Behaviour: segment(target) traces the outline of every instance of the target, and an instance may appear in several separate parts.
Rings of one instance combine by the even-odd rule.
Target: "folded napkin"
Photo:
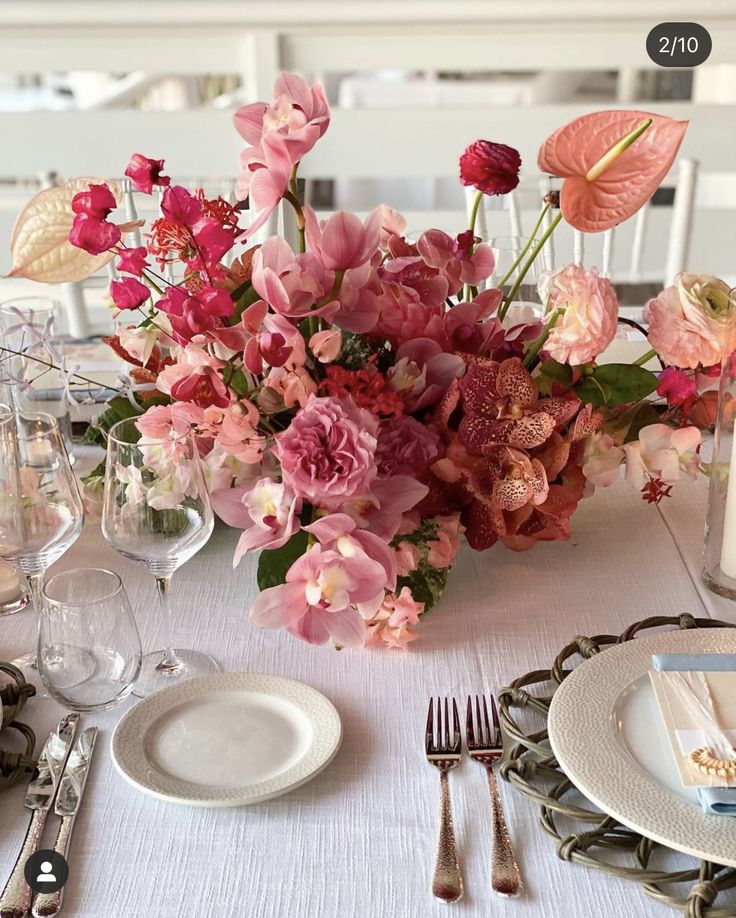
[[[736,671],[736,654],[655,654],[652,658],[653,667],[656,671],[703,672],[721,672]],[[704,811],[714,814],[736,816],[736,788],[723,787],[717,788],[697,787],[699,801]]]

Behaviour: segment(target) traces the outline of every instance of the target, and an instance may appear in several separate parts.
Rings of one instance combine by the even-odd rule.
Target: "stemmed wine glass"
[[[36,611],[41,613],[43,606],[42,586],[45,572],[78,538],[82,530],[84,517],[83,504],[59,427],[52,416],[42,413],[15,413],[7,404],[0,406],[0,558],[16,563],[28,579]],[[24,655],[14,662],[27,672],[35,670],[35,652]]]
[[[173,573],[205,545],[213,530],[214,518],[193,432],[189,431],[163,438],[143,437],[133,418],[119,422],[110,429],[108,436],[102,527],[103,535],[112,547],[124,556],[144,564],[155,578],[162,612],[168,629],[169,642],[164,650],[146,654],[134,694],[143,696],[183,678],[202,675],[219,670],[218,664],[204,653],[192,650],[175,650],[171,639],[172,625],[170,582]]]

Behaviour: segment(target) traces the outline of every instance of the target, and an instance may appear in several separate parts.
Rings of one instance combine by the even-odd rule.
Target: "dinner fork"
[[[433,896],[446,902],[455,902],[461,898],[464,890],[457,852],[451,807],[448,778],[448,773],[461,762],[461,738],[459,717],[456,701],[452,699],[452,727],[450,723],[448,698],[444,698],[444,711],[441,699],[437,698],[437,716],[435,724],[433,699],[430,700],[425,741],[427,760],[440,771],[441,787],[441,815],[439,840],[432,886]]]
[[[474,724],[472,697],[468,697],[466,720],[466,739],[469,756],[486,768],[490,792],[493,833],[491,879],[493,889],[499,896],[512,897],[519,895],[523,885],[518,865],[515,859],[502,806],[498,785],[493,766],[503,755],[501,731],[495,699],[491,694],[492,731],[485,696],[480,699],[476,694],[475,705],[476,718]]]

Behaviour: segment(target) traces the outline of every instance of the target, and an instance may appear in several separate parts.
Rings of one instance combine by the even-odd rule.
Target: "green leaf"
[[[445,587],[451,568],[436,569],[423,563],[419,568],[407,575],[397,578],[397,595],[405,585],[411,589],[414,600],[425,604],[425,612],[429,611],[440,599]]]
[[[233,297],[235,301],[235,312],[230,321],[230,325],[236,325],[242,317],[243,313],[247,308],[260,299],[259,295],[249,283],[245,288],[238,288]]]
[[[307,551],[308,543],[308,535],[304,530],[298,530],[285,545],[278,549],[264,550],[260,553],[258,562],[257,579],[258,586],[261,591],[285,582],[287,572],[296,559]]]
[[[535,378],[540,394],[547,395],[551,394],[553,383],[557,382],[568,388],[571,387],[573,378],[572,369],[568,365],[562,364],[552,359],[548,359],[539,365],[538,370],[540,375]]]
[[[119,421],[139,416],[143,412],[143,408],[134,406],[129,399],[123,396],[116,396],[107,403],[107,407],[100,415],[94,424],[90,424],[85,432],[82,442],[86,444],[95,444],[104,446],[106,442],[106,434],[114,424]],[[154,399],[148,400],[153,403]]]
[[[574,388],[575,393],[581,401],[599,407],[626,404],[640,400],[655,390],[659,380],[654,373],[639,366],[626,364],[605,364],[594,368],[591,374],[583,378]]]

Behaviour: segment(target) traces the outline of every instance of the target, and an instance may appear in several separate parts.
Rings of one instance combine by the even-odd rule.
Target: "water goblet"
[[[111,571],[103,569],[67,570],[50,578],[43,587],[45,603],[41,612],[38,643],[38,667],[42,682],[52,697],[66,708],[86,712],[114,707],[130,694],[141,668],[142,651],[140,638],[127,595],[119,576]]]
[[[155,578],[162,613],[169,636],[165,649],[145,655],[134,695],[143,696],[183,678],[202,675],[219,670],[218,664],[207,655],[199,651],[173,648],[170,584],[173,573],[204,546],[212,533],[214,518],[194,436],[192,430],[160,439],[141,435],[133,418],[114,424],[108,435],[102,522],[103,535],[112,547],[122,555],[143,564]]]

